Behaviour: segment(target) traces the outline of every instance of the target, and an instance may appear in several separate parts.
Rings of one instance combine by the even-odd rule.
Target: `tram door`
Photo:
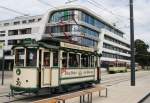
[[[41,70],[41,87],[50,87],[51,83],[51,74],[50,61],[50,51],[43,51],[42,54],[42,59],[41,63],[42,61],[41,65],[42,63]]]

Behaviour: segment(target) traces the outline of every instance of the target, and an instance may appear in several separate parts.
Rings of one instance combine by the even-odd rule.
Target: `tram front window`
[[[29,66],[36,66],[37,60],[37,50],[32,48],[31,49],[27,49],[26,57],[27,55],[26,60],[26,65]]]
[[[18,66],[22,66],[23,68],[24,64],[24,49],[16,49],[15,54],[16,52],[15,59],[15,65]]]

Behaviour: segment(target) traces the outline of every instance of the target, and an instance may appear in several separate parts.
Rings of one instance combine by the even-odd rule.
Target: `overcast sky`
[[[117,27],[124,31],[128,36],[126,37],[129,37],[129,0],[78,0],[70,4],[75,4],[84,6],[92,10],[102,17],[106,20],[112,23],[116,23]],[[134,12],[135,22],[135,37],[136,39],[139,38],[143,40],[150,45],[150,4],[150,0],[133,0],[134,2],[134,8],[135,14]],[[45,13],[48,9],[52,8],[52,7],[42,3],[37,0],[0,0],[0,6],[9,7],[7,8],[13,9],[26,14],[33,15],[41,14]],[[0,20],[3,20],[16,17],[16,16],[20,16],[20,15],[1,8],[0,9]],[[58,6],[65,5],[65,2],[69,1],[67,0],[41,0],[56,7]],[[92,1],[96,1],[97,3],[92,2]]]

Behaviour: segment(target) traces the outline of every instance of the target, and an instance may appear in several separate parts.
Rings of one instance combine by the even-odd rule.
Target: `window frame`
[[[15,67],[25,67],[25,60],[26,62],[25,53],[25,48],[17,48],[13,51],[15,51],[15,59],[14,63]],[[22,61],[23,59],[23,65],[22,66],[18,65],[17,64],[16,62],[17,58],[16,60],[17,56],[17,50],[23,50],[23,54],[19,55],[18,53],[18,56],[22,56],[23,56],[22,59],[23,57]],[[20,60],[19,57],[18,58],[18,62]]]

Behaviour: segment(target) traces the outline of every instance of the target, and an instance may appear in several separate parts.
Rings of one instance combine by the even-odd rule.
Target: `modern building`
[[[5,45],[4,49],[5,51],[5,63],[7,64],[5,68],[10,69],[12,68],[13,64],[13,60],[14,58],[12,50],[12,46],[22,42],[25,39],[29,38],[37,40],[37,41],[46,38],[54,37],[57,38],[71,41],[79,43],[80,45],[89,46],[94,48],[100,53],[102,53],[101,61],[101,65],[102,67],[106,67],[111,64],[118,63],[116,64],[122,66],[125,64],[129,62],[130,54],[130,45],[128,41],[124,37],[125,34],[120,30],[100,17],[95,13],[89,9],[81,6],[74,5],[66,6],[57,7],[57,9],[48,10],[44,15],[30,16],[16,17],[16,18],[9,20],[0,21],[0,42],[3,42]]]

